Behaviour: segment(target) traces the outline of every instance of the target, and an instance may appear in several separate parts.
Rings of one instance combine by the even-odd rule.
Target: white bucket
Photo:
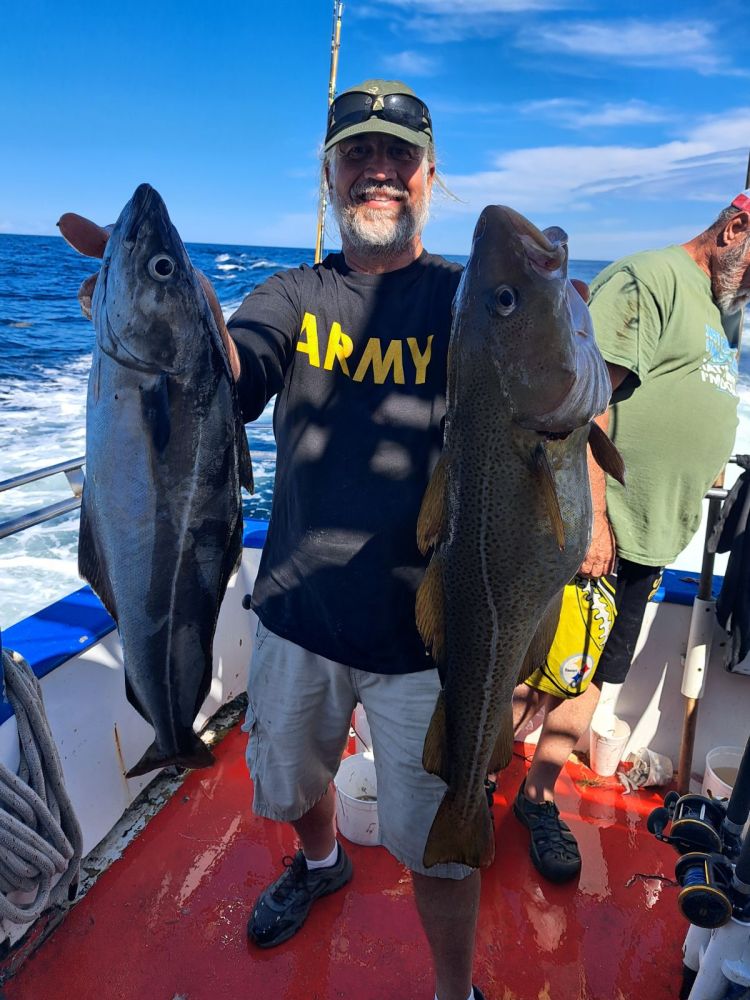
[[[590,732],[590,766],[595,773],[601,776],[614,776],[630,735],[630,726],[625,722],[612,715],[607,729],[601,732],[596,730],[592,725]]]
[[[377,845],[379,841],[379,829],[377,807],[377,784],[374,759],[371,751],[352,755],[342,760],[334,781],[337,790],[336,813],[338,830],[350,841],[363,845]]]
[[[372,743],[370,729],[365,710],[361,703],[357,703],[354,713],[353,724],[353,728],[355,736],[355,752],[360,753],[372,750]]]
[[[701,790],[701,794],[706,795],[710,794],[713,798],[730,798],[743,754],[743,747],[721,746],[708,751],[706,758],[706,766]]]

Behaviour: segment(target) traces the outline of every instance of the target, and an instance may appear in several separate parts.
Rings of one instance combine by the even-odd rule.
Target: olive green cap
[[[404,124],[385,120],[379,116],[378,102],[375,100],[370,116],[366,119],[336,131],[331,116],[335,107],[335,100],[329,115],[329,123],[324,146],[326,152],[341,141],[363,133],[381,133],[395,136],[419,147],[426,148],[433,139],[431,124],[426,106],[410,87],[398,80],[369,79],[360,84],[347,89],[337,96],[336,100],[349,93],[367,93],[377,98],[393,94],[409,95],[422,103],[426,113],[426,121],[422,129],[411,128]]]

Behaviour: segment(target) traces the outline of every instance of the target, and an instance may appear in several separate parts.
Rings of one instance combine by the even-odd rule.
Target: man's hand
[[[214,287],[205,274],[196,268],[195,271],[203,288],[227,353],[233,378],[237,381],[240,375],[240,361],[236,346],[228,331]]]
[[[92,221],[74,213],[65,213],[60,218],[57,225],[63,238],[75,249],[80,253],[87,256],[102,259],[112,227],[101,227]]]
[[[113,226],[102,227],[90,220],[74,213],[65,213],[60,219],[57,224],[64,239],[76,250],[84,255],[96,258],[102,258]],[[235,344],[228,332],[216,293],[211,282],[197,267],[195,271],[205,294],[228,356],[233,377],[237,381],[240,373],[240,360]],[[78,299],[84,316],[91,321],[91,302],[98,274],[87,277],[79,288]]]
[[[571,279],[571,283],[586,304],[588,303],[590,296],[590,292],[588,284],[579,279]]]
[[[593,578],[597,578],[610,573],[614,571],[616,559],[616,548],[614,534],[605,511],[599,511],[594,513],[594,521],[591,545],[579,571],[580,575]]]
[[[74,213],[64,213],[59,220],[57,225],[63,238],[77,251],[83,255],[95,258],[102,259],[112,226],[102,227],[90,220]],[[77,296],[83,314],[87,319],[92,320],[91,306],[94,289],[98,276],[98,272],[84,280],[78,291]]]

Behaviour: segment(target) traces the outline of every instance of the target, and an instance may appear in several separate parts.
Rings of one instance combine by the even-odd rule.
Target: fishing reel
[[[660,841],[671,844],[679,854],[684,855],[693,852],[717,853],[722,851],[723,843],[721,828],[726,812],[726,803],[699,794],[689,793],[681,796],[675,791],[670,791],[665,798],[663,806],[652,811],[647,820],[648,830]],[[663,833],[671,820],[671,825],[667,836]]]
[[[681,887],[678,899],[678,907],[685,917],[691,924],[704,928],[713,929],[721,926],[729,921],[733,914],[733,905],[731,897],[733,870],[732,864],[720,853],[690,852],[681,856],[676,865],[675,876]]]
[[[690,923],[703,928],[714,929],[728,922],[732,916],[741,916],[750,905],[745,898],[740,899],[734,887],[734,868],[731,858],[736,852],[735,838],[727,836],[723,826],[727,809],[727,802],[692,793],[681,796],[675,791],[670,791],[664,799],[664,805],[652,811],[647,820],[647,828],[658,840],[672,845],[680,856],[676,864],[675,876],[681,888],[678,898],[679,909]]]

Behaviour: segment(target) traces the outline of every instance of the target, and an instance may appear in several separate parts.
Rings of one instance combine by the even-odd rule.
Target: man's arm
[[[591,545],[579,571],[582,576],[599,577],[612,572],[615,566],[616,550],[614,535],[607,515],[606,504],[606,474],[594,460],[589,447],[588,454],[588,469],[592,495],[593,515],[593,529]],[[631,372],[626,367],[607,363],[613,392],[618,388]],[[606,434],[609,424],[609,408],[596,419],[596,423]]]

